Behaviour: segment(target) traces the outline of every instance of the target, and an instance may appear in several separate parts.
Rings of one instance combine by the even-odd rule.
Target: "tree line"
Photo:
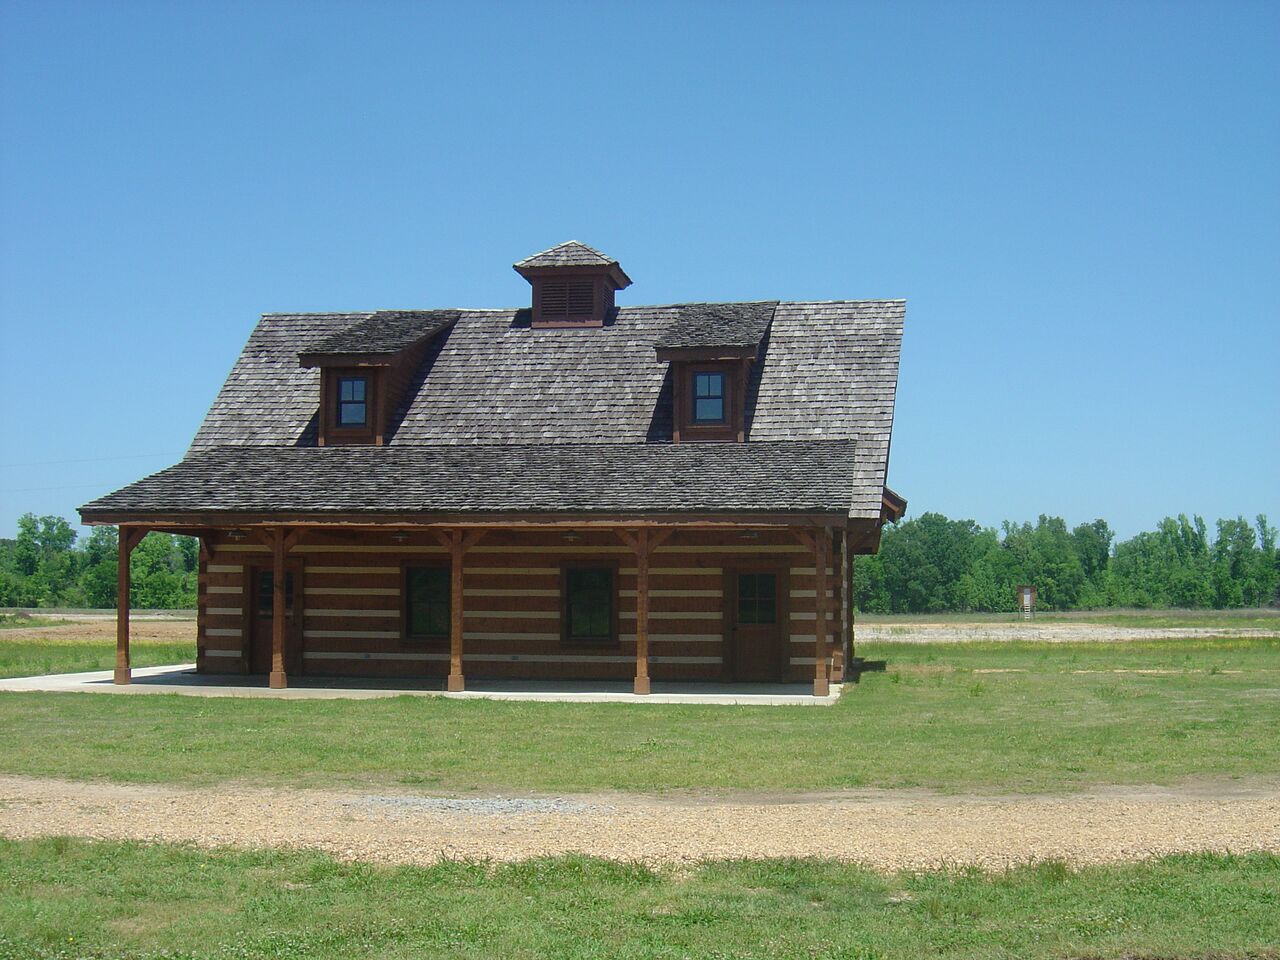
[[[1227,608],[1265,605],[1280,602],[1280,559],[1276,531],[1261,514],[1252,525],[1242,517],[1218,520],[1212,539],[1201,516],[1166,518],[1154,529],[1117,543],[1107,522],[1101,519],[1069,529],[1063,518],[1041,515],[1035,524],[1006,522],[998,529],[933,513],[885,527],[879,554],[855,558],[855,602],[860,610],[873,613],[1000,612],[1017,610],[1017,586],[1029,583],[1037,588],[1037,609],[1062,610],[1126,607]]]
[[[1006,522],[998,529],[928,513],[885,528],[879,554],[855,559],[854,598],[859,610],[875,613],[1000,612],[1017,609],[1016,587],[1024,583],[1037,586],[1039,609],[1060,610],[1132,607],[1222,608],[1266,605],[1280,601],[1280,560],[1276,529],[1261,515],[1252,524],[1243,518],[1218,520],[1212,539],[1201,517],[1166,518],[1154,529],[1117,543],[1105,519],[1068,528],[1063,518],[1042,515],[1035,524]],[[72,525],[62,517],[25,515],[19,519],[17,537],[0,540],[0,607],[115,607],[117,582],[117,531],[111,527],[96,527],[81,541]],[[198,542],[191,538],[151,532],[130,555],[132,606],[155,609],[194,608],[197,590]]]
[[[94,527],[89,536],[80,542],[76,531],[64,517],[24,515],[20,518],[15,539],[0,539],[0,607],[33,607],[114,608],[117,597],[118,536],[115,527]],[[193,609],[196,605],[198,566],[198,543],[197,539],[152,532],[136,547],[130,557],[131,603],[133,607],[153,609]]]

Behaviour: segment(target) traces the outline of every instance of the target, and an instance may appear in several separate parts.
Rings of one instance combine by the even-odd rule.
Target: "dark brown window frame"
[[[620,581],[620,563],[616,560],[586,557],[579,559],[562,560],[560,574],[560,638],[562,647],[597,649],[619,648],[621,642],[620,619],[621,596]],[[570,636],[569,587],[569,570],[600,569],[609,570],[611,581],[611,613],[610,622],[611,636],[607,638],[575,638]]]
[[[673,360],[673,439],[677,442],[707,442],[741,441],[745,439],[745,392],[746,366],[743,360]],[[695,420],[696,402],[696,376],[709,373],[717,373],[723,375],[723,390],[724,420],[716,422]]]
[[[377,444],[381,442],[384,414],[383,393],[385,378],[383,367],[322,367],[320,422],[318,442],[323,446],[351,444]],[[362,379],[366,381],[366,420],[363,425],[339,424],[340,396],[340,382],[345,379]]]
[[[400,565],[400,641],[406,644],[447,646],[450,641],[450,629],[441,634],[410,634],[409,587],[408,581],[410,569],[419,568],[440,569],[451,575],[452,565],[449,560],[415,558],[403,560]],[[447,599],[451,618],[452,614],[452,593],[450,589]]]
[[[335,378],[335,415],[334,428],[340,430],[367,430],[370,426],[372,402],[372,377],[363,373],[340,373]],[[359,403],[364,409],[364,418],[358,422],[343,420],[344,406]],[[360,400],[344,400],[343,395],[343,386],[349,382],[362,384],[363,396]]]
[[[721,426],[729,422],[731,412],[729,405],[730,394],[728,374],[722,369],[704,369],[694,365],[691,370],[691,397],[690,424],[697,426]],[[715,419],[703,419],[698,416],[698,401],[702,399],[719,399],[721,407],[721,416]],[[698,377],[719,377],[720,393],[717,395],[704,398],[698,395]]]

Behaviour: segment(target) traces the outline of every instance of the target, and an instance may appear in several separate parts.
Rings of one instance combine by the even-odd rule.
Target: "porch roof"
[[[329,515],[374,514],[681,514],[786,513],[847,515],[865,493],[861,486],[878,483],[859,469],[855,440],[696,444],[479,445],[294,447],[218,447],[190,454],[183,462],[84,505],[80,512],[86,522],[109,522],[152,515],[240,513]]]

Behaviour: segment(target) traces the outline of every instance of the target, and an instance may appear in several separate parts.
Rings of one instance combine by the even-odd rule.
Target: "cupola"
[[[532,327],[537,328],[602,327],[614,309],[614,293],[632,283],[616,260],[578,241],[568,241],[533,255],[513,265],[514,269],[532,285]]]

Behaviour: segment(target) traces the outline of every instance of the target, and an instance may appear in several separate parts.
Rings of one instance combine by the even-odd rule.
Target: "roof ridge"
[[[567,240],[532,254],[516,262],[515,267],[540,266],[536,261],[549,255],[563,252],[569,249],[577,251],[584,251],[588,254],[599,259],[599,263],[612,265],[619,263],[616,259],[589,245],[579,240]]]

